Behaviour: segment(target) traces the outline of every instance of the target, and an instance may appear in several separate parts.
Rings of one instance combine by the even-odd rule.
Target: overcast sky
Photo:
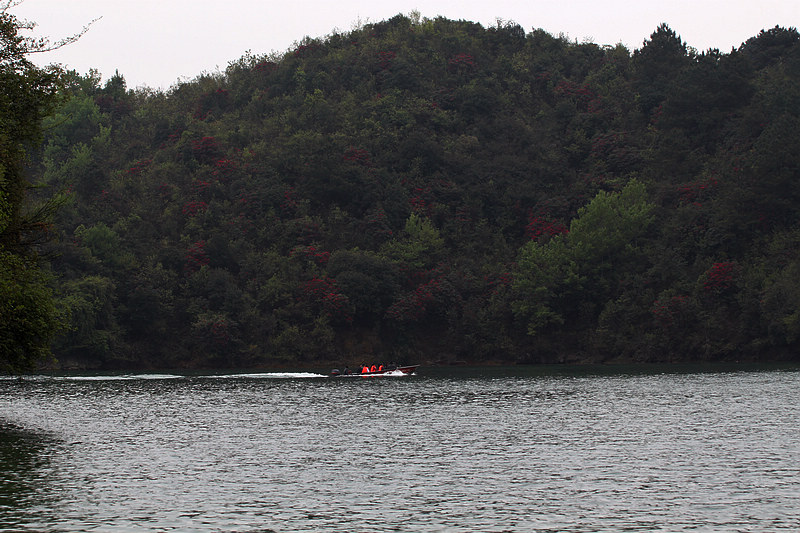
[[[101,17],[81,40],[58,51],[36,55],[36,63],[59,63],[83,73],[94,67],[107,79],[117,70],[124,76],[130,88],[142,86],[165,89],[182,79],[191,79],[200,73],[221,70],[249,50],[254,54],[286,51],[305,36],[322,37],[336,31],[349,31],[360,22],[379,22],[400,13],[407,14],[415,10],[428,19],[438,16],[469,20],[491,27],[497,19],[519,23],[527,32],[538,27],[554,34],[564,33],[573,40],[612,45],[622,43],[632,50],[640,47],[661,22],[666,22],[690,46],[701,51],[713,48],[728,52],[763,29],[800,26],[800,0],[462,0],[337,0],[333,1],[209,0],[27,0],[11,10],[16,16],[38,23],[35,34],[55,40],[76,33],[91,20]]]

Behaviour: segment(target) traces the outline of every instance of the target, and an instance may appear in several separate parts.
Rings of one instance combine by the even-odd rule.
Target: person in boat
[[[370,372],[374,372],[373,373],[378,371],[378,367],[374,364],[372,364],[372,366],[370,368]]]
[[[364,374],[368,373],[370,372],[370,368],[368,366],[364,365],[362,365],[362,368],[361,373]]]

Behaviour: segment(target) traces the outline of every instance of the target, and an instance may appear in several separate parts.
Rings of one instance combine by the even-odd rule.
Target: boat
[[[400,376],[413,374],[420,365],[411,365],[409,366],[404,366],[390,367],[372,372],[362,372],[357,370],[349,371],[350,370],[340,371],[337,369],[333,369],[330,375],[333,377],[361,377],[384,376]]]

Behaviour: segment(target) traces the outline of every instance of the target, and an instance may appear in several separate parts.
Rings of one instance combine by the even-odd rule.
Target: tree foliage
[[[728,53],[693,50],[665,23],[637,50],[580,43],[506,22],[487,28],[473,22],[402,15],[321,38],[305,38],[284,54],[245,55],[222,72],[201,75],[163,92],[127,88],[121,73],[102,83],[97,73],[66,75],[63,105],[54,111],[34,167],[44,183],[71,191],[56,221],[52,267],[60,276],[54,288],[72,317],[72,329],[54,344],[63,363],[86,366],[263,366],[338,361],[355,365],[364,358],[535,362],[772,359],[798,353],[797,238],[800,217],[796,136],[800,89],[800,46],[796,29],[773,28]]]
[[[36,68],[28,59],[29,54],[49,48],[49,42],[24,36],[23,32],[33,26],[19,20],[7,10],[15,4],[8,0],[0,3],[0,371],[18,372],[32,367],[50,352],[49,345],[59,323],[58,313],[52,299],[47,273],[41,269],[37,257],[40,245],[47,236],[49,218],[58,203],[56,198],[36,201],[30,193],[33,187],[26,174],[27,153],[41,141],[41,121],[52,111],[57,99],[59,79],[57,70]]]

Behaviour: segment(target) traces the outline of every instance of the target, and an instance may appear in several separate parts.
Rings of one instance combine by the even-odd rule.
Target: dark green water
[[[653,368],[629,370],[505,368],[422,369],[417,376],[386,378],[329,378],[306,374],[261,374],[230,376],[194,376],[42,377],[0,380],[0,531],[72,532],[205,531],[221,532],[370,531],[523,531],[800,531],[800,370],[788,369],[693,372]]]

